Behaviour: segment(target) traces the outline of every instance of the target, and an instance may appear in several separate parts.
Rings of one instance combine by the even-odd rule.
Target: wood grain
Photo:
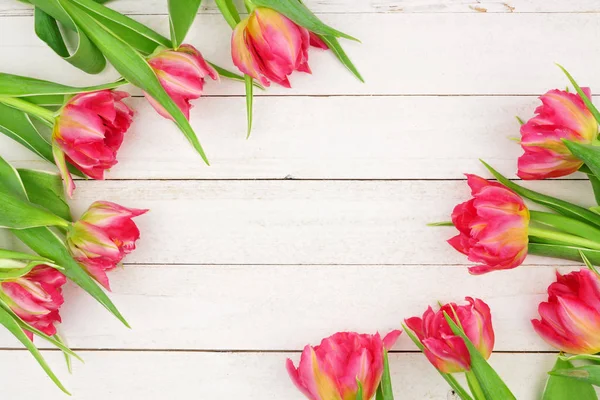
[[[367,0],[363,1],[347,0],[308,0],[304,2],[313,12],[320,13],[479,13],[536,13],[575,12],[579,13],[600,12],[600,7],[595,0],[575,0],[571,1],[553,0],[508,0],[504,1],[496,0]],[[112,8],[127,14],[167,14],[166,3],[160,0],[146,0],[142,2],[135,0],[120,0],[107,4]],[[30,6],[11,0],[0,0],[0,15],[31,15]],[[218,12],[213,0],[208,0],[202,3],[201,13],[214,13]],[[239,10],[243,10],[243,1],[237,0],[235,2]]]
[[[479,157],[513,177],[517,159],[522,153],[521,147],[509,137],[519,137],[519,125],[515,117],[530,118],[540,102],[536,97],[463,97],[349,97],[261,97],[255,100],[254,133],[247,141],[244,98],[210,97],[195,100],[191,120],[210,158],[211,167],[207,167],[181,134],[175,129],[170,121],[160,118],[143,98],[130,99],[129,103],[137,112],[134,122],[118,155],[119,164],[106,174],[108,179],[397,179],[462,179],[465,172],[482,172]],[[6,137],[0,135],[0,155],[20,167],[55,170],[53,166]]]
[[[275,87],[257,95],[436,95],[503,95],[542,94],[550,88],[567,86],[568,81],[554,64],[561,61],[583,85],[600,88],[600,76],[596,70],[600,55],[600,24],[597,15],[588,13],[546,14],[451,14],[392,14],[331,14],[324,18],[326,22],[361,39],[363,44],[345,41],[344,46],[368,82],[363,85],[343,68],[331,53],[314,49],[311,54],[312,75],[297,73],[292,78],[293,90]],[[72,84],[104,83],[118,76],[111,70],[92,78],[63,61],[34,35],[32,17],[3,18],[0,27],[0,48],[3,72],[15,73]],[[197,17],[187,40],[198,47],[208,59],[232,68],[229,51],[230,29],[220,15],[202,15]],[[220,85],[208,83],[205,92],[210,95],[243,95],[243,84],[225,81]],[[168,33],[168,16],[138,16],[139,20],[163,32]],[[432,121],[443,127],[444,121],[437,121],[432,116]]]
[[[212,399],[246,399],[250,400],[275,399],[300,400],[304,398],[294,387],[288,377],[284,367],[286,358],[290,357],[296,362],[300,356],[296,353],[196,353],[162,352],[155,353],[125,352],[80,352],[87,364],[77,364],[73,375],[69,376],[63,369],[61,376],[74,395],[72,399],[101,400],[108,398],[116,400],[142,399],[187,398],[192,394],[201,393]],[[420,354],[395,353],[390,356],[390,365],[396,398],[411,400],[447,400],[450,391],[446,383]],[[556,354],[493,354],[491,362],[505,380],[519,400],[531,400],[538,399],[547,376],[545,372],[551,370]],[[58,391],[35,365],[29,354],[23,351],[0,351],[0,370],[11,370],[10,379],[2,379],[2,386],[5,393],[19,393],[19,400],[36,400],[42,392],[46,400],[55,400],[68,398]],[[45,353],[52,364],[60,369],[64,361],[58,352]]]
[[[491,307],[496,335],[496,351],[553,351],[533,330],[530,320],[537,317],[537,305],[547,298],[546,289],[555,279],[555,266],[523,266],[515,270],[476,277],[469,276],[466,268],[461,266],[335,266],[317,265],[313,266],[151,265],[127,265],[110,274],[112,290],[111,296],[134,330],[128,330],[81,290],[71,285],[67,288],[65,304],[61,312],[63,320],[60,330],[71,346],[78,349],[105,349],[259,351],[301,350],[306,343],[315,343],[337,331],[380,332],[384,334],[400,327],[405,318],[421,315],[429,305],[435,306],[437,301],[463,303],[465,295],[481,298]],[[4,331],[0,331],[0,348],[22,348],[20,344]],[[401,336],[395,350],[417,350],[407,336]],[[37,340],[38,346],[49,347],[43,340]],[[571,267],[560,267],[563,273],[575,269]]]

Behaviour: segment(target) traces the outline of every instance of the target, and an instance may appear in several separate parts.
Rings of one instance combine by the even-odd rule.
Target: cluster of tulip
[[[148,211],[127,208],[108,202],[96,202],[74,223],[64,193],[71,199],[76,188],[72,175],[102,180],[106,171],[117,164],[117,154],[133,121],[134,112],[124,101],[130,94],[115,89],[129,83],[139,88],[152,106],[160,115],[174,121],[208,165],[208,160],[189,122],[191,101],[200,98],[207,78],[217,81],[222,77],[245,82],[247,95],[248,135],[251,128],[253,87],[269,86],[272,82],[290,88],[289,76],[295,71],[310,72],[308,62],[310,46],[330,50],[358,79],[362,78],[338,42],[338,37],[353,38],[324,24],[298,0],[245,0],[249,16],[242,20],[232,0],[217,0],[217,5],[232,28],[231,51],[233,62],[245,76],[238,75],[207,61],[193,45],[183,43],[199,9],[201,0],[168,0],[171,39],[167,38],[144,25],[103,5],[103,0],[21,0],[33,5],[35,14],[35,34],[67,62],[88,73],[100,73],[109,61],[122,76],[117,82],[89,87],[73,87],[27,77],[0,73],[0,132],[57,166],[60,175],[28,170],[17,170],[0,157],[0,227],[7,229],[38,255],[33,255],[0,249],[0,322],[28,348],[49,376],[62,390],[66,390],[47,365],[32,341],[34,334],[44,338],[70,356],[78,357],[58,338],[55,324],[61,321],[60,308],[63,303],[62,287],[69,280],[83,288],[127,326],[126,321],[99,285],[110,290],[107,272],[115,268],[134,247],[141,233],[132,219]],[[67,45],[66,36],[75,34],[78,39],[77,48],[72,52]]]
[[[561,355],[551,375],[575,378],[579,381],[561,380],[547,385],[544,399],[554,399],[553,392],[560,393],[567,384],[570,391],[576,391],[578,399],[598,399],[591,385],[600,386],[600,357],[593,355],[600,352],[600,275],[594,266],[600,263],[600,207],[587,208],[527,189],[509,180],[484,163],[499,182],[492,182],[474,175],[467,175],[467,182],[472,192],[472,199],[455,207],[452,216],[452,224],[460,233],[448,241],[451,246],[479,265],[468,268],[473,275],[515,268],[522,264],[528,254],[546,256],[582,262],[588,268],[562,275],[557,272],[557,280],[548,287],[548,300],[539,305],[540,320],[532,320],[533,329],[548,343],[560,351],[574,356]],[[563,69],[577,93],[561,90],[551,90],[540,97],[542,103],[535,111],[535,116],[526,122],[521,120],[521,145],[525,153],[519,158],[517,175],[524,180],[536,180],[566,176],[579,171],[585,173],[591,182],[599,206],[600,204],[600,149],[598,141],[600,114],[592,103],[590,90],[579,86],[567,71]],[[526,205],[528,200],[545,208],[551,212],[534,210]],[[570,362],[575,359],[585,359],[592,364],[575,367]]]
[[[404,330],[457,393],[466,399],[472,399],[451,374],[465,372],[470,387],[476,399],[486,399],[477,395],[487,391],[493,391],[499,396],[507,394],[503,399],[510,399],[510,392],[493,372],[486,361],[491,355],[495,340],[490,309],[482,300],[466,297],[467,305],[444,304],[435,313],[430,306],[421,317],[413,317],[405,320]],[[387,352],[393,346],[402,331],[394,330],[381,339],[379,334],[371,335],[342,332],[325,339],[316,347],[306,346],[302,353],[298,369],[288,358],[287,370],[295,386],[310,400],[348,399],[359,400],[371,400],[375,395],[377,400],[394,400]]]
[[[521,126],[521,145],[525,152],[518,160],[518,176],[525,180],[561,177],[580,171],[586,174],[591,182],[598,205],[589,209],[527,189],[511,181],[484,163],[499,182],[492,182],[475,175],[466,175],[473,198],[453,208],[452,222],[433,225],[452,225],[460,232],[447,243],[479,265],[469,267],[469,272],[474,275],[515,268],[522,264],[528,253],[583,262],[587,268],[561,275],[558,271],[556,279],[548,288],[548,300],[539,304],[539,319],[531,319],[532,327],[545,341],[561,352],[542,395],[545,400],[598,400],[594,386],[600,386],[600,344],[600,272],[593,266],[600,263],[600,144],[598,140],[600,113],[592,103],[589,89],[580,87],[569,74],[565,72],[577,92],[552,90],[541,96],[542,105],[535,110],[535,116]],[[421,317],[405,319],[404,330],[462,400],[508,400],[516,398],[487,361],[493,350],[495,339],[490,309],[482,300],[466,297],[467,305],[445,304],[436,312],[430,306]],[[298,369],[289,359],[287,366],[290,377],[299,390],[310,400],[348,399],[359,400],[393,400],[392,388],[387,353],[402,331],[393,331],[382,341],[379,336],[339,333],[323,340],[320,346],[304,348]],[[527,199],[553,212],[532,210],[526,204]],[[452,374],[465,372],[468,391]],[[573,362],[584,362],[576,367]]]

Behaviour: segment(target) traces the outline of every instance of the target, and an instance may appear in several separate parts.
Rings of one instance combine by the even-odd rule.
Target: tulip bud
[[[147,212],[148,210],[126,208],[111,202],[100,201],[92,204],[79,220],[72,225],[67,234],[67,243],[70,250],[75,259],[80,262],[90,275],[106,288],[110,289],[106,271],[112,270],[121,262],[125,255],[135,250],[135,242],[140,238],[140,232],[132,219]]]
[[[534,111],[537,115],[521,126],[521,145],[525,153],[518,159],[518,176],[524,179],[540,179],[560,177],[565,176],[577,171],[584,163],[572,154],[563,142],[564,139],[584,144],[589,144],[596,139],[598,132],[598,124],[592,114],[587,108],[579,94],[558,90],[552,90],[540,97],[542,104]],[[587,88],[583,88],[584,93],[591,99],[591,91]]]
[[[564,275],[557,272],[557,280],[548,287],[548,301],[540,303],[538,310],[541,320],[531,320],[535,331],[548,343],[559,350],[574,354],[594,354],[600,352],[600,278],[589,270],[585,269]]]
[[[169,49],[161,49],[149,58],[148,62],[156,74],[161,84],[167,93],[180,109],[188,120],[191,107],[190,100],[198,99],[202,95],[206,75],[214,80],[218,80],[219,76],[215,69],[206,62],[200,52],[195,47],[185,44],[180,46],[177,50]],[[172,119],[172,116],[154,99],[146,93],[144,93],[149,102],[160,115],[168,119]]]
[[[68,196],[72,196],[75,186],[67,167],[67,160],[81,171],[93,179],[103,179],[105,170],[109,169],[117,163],[116,156],[124,138],[124,134],[129,128],[132,121],[133,111],[121,100],[129,96],[126,92],[103,90],[96,92],[79,94],[75,96],[65,104],[55,122],[52,137],[53,152],[60,172],[66,183]]]
[[[456,206],[452,214],[452,222],[460,233],[447,242],[460,252],[468,256],[468,260],[484,264],[469,268],[470,274],[480,274],[496,270],[515,268],[521,264],[527,255],[528,241],[528,229],[530,217],[529,211],[521,198],[511,190],[498,183],[488,181],[475,175],[467,175],[468,183],[472,193],[473,199]]]
[[[359,334],[352,332],[341,332],[323,340],[319,346],[312,347],[308,345],[304,348],[298,368],[294,366],[292,360],[288,359],[286,365],[289,376],[298,389],[310,400],[356,399],[358,389],[357,380],[361,384],[363,392],[363,399],[370,399],[374,396],[382,377],[384,367],[383,360],[384,349],[389,350],[394,344],[401,332],[396,330],[391,332],[382,340],[379,334],[373,335]]]
[[[65,276],[56,269],[46,265],[38,265],[25,275],[14,279],[8,279],[0,281],[0,299],[18,316],[25,322],[49,336],[56,335],[55,322],[62,322],[58,310],[64,302],[62,287],[66,282]],[[25,331],[29,337],[33,339],[32,332]]]
[[[234,29],[231,42],[233,62],[242,72],[257,80],[265,86],[270,86],[271,81],[288,88],[291,86],[287,77],[294,71],[311,72],[308,63],[308,50],[311,45],[326,49],[327,45],[319,38],[303,27],[298,25],[285,16],[269,8],[257,7],[251,13],[249,17],[241,21]]]
[[[489,306],[481,300],[466,297],[467,305],[457,306],[454,302],[444,305],[436,312],[429,306],[421,318],[413,317],[405,320],[406,326],[412,330],[424,346],[424,353],[431,363],[441,372],[450,373],[469,371],[471,367],[471,358],[465,342],[461,337],[454,334],[445,317],[444,312],[464,330],[465,334],[485,359],[489,358],[493,350],[495,339]]]

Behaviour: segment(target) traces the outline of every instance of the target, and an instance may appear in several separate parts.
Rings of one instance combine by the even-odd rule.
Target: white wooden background
[[[468,276],[464,258],[445,244],[453,229],[425,227],[427,222],[447,219],[454,205],[469,196],[462,172],[485,173],[476,159],[483,158],[513,177],[520,149],[507,137],[519,135],[514,115],[531,116],[540,93],[568,83],[553,62],[561,62],[584,84],[600,91],[600,2],[592,0],[307,0],[308,5],[330,24],[362,39],[363,44],[343,43],[368,82],[361,85],[326,52],[313,51],[310,62],[314,75],[293,75],[291,91],[273,87],[255,100],[255,127],[251,140],[245,140],[244,86],[230,82],[208,83],[205,98],[195,102],[191,120],[214,166],[206,167],[171,123],[158,117],[139,94],[129,102],[138,112],[115,167],[104,182],[79,182],[74,207],[79,214],[94,200],[105,199],[131,206],[151,208],[151,213],[138,219],[143,235],[137,251],[128,258],[124,269],[111,273],[112,298],[134,328],[128,331],[78,288],[67,287],[61,331],[87,362],[68,374],[58,351],[43,352],[77,399],[302,399],[285,374],[284,361],[289,356],[297,362],[301,348],[337,331],[387,332],[436,301],[459,301],[467,295],[483,298],[492,306],[497,342],[491,361],[521,400],[537,399],[555,355],[529,326],[557,266],[568,271],[569,263],[530,257],[520,269],[477,277]],[[112,70],[91,78],[62,61],[34,36],[30,9],[15,0],[0,0],[0,70],[78,85],[104,82],[117,76]],[[64,399],[16,341],[3,332],[0,336],[0,388],[2,399]],[[397,399],[447,399],[448,387],[403,334],[390,358]],[[211,60],[229,66],[229,28],[208,0],[187,39]],[[165,0],[117,0],[114,7],[165,33],[169,32]],[[575,179],[529,185],[588,205],[593,201],[586,182]],[[0,155],[21,167],[46,168],[52,167],[0,136]]]

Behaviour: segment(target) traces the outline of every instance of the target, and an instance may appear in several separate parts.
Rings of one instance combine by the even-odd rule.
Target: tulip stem
[[[557,214],[532,210],[530,210],[530,214],[531,220],[554,228],[566,233],[600,242],[600,229],[597,228],[586,223],[572,218]]]
[[[0,96],[0,102],[38,118],[49,126],[52,127],[54,124],[55,116],[53,112],[45,108],[29,102],[20,98],[16,97]]]
[[[475,400],[486,400],[486,397],[480,384],[475,375],[472,371],[466,371],[465,374],[469,388],[470,388]]]
[[[530,226],[528,230],[528,235],[543,239],[548,239],[560,242],[565,244],[591,249],[596,250],[600,250],[600,243],[584,238],[574,235],[566,233],[540,228],[536,228]]]

